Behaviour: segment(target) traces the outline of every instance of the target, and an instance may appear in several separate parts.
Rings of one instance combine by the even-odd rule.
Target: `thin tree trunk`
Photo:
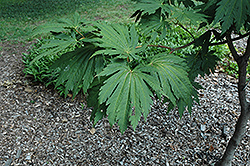
[[[234,153],[237,147],[240,143],[246,132],[246,128],[247,124],[250,119],[250,106],[246,99],[246,92],[245,88],[246,84],[246,78],[248,62],[250,55],[250,36],[248,39],[246,51],[244,55],[243,56],[239,56],[236,51],[234,47],[230,36],[228,34],[227,37],[228,45],[232,54],[238,65],[239,69],[238,73],[239,73],[238,91],[240,104],[241,108],[241,114],[236,124],[235,131],[232,137],[229,142],[225,152],[223,155],[222,159],[215,165],[218,166],[231,166],[231,162],[234,156]]]
[[[234,156],[234,153],[237,147],[240,143],[240,142],[244,136],[246,132],[246,128],[247,124],[248,121],[250,116],[249,109],[248,110],[248,115],[241,114],[237,122],[234,134],[232,138],[230,140],[227,147],[225,152],[222,158],[219,163],[215,164],[218,166],[231,166],[231,162]]]

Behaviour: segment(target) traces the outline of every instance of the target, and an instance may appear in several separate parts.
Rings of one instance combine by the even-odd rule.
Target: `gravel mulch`
[[[65,99],[61,97],[51,89],[39,84],[35,84],[22,74],[23,67],[21,60],[21,53],[26,51],[28,47],[17,44],[0,43],[0,89],[0,165],[91,165],[95,166],[126,165],[199,165],[213,165],[216,160],[220,158],[224,151],[229,139],[233,134],[236,121],[239,116],[239,103],[237,95],[236,81],[234,78],[218,72],[212,75],[197,79],[205,89],[200,90],[200,105],[195,103],[191,117],[187,111],[181,120],[179,118],[177,110],[171,111],[167,116],[166,105],[160,104],[160,101],[156,101],[146,122],[142,120],[134,132],[130,127],[122,136],[117,126],[110,127],[107,119],[102,119],[93,129],[90,120],[91,109],[85,107],[84,102],[78,99],[72,101],[69,97]],[[237,148],[233,161],[233,165],[250,165],[250,121],[247,127],[247,132],[239,147]]]

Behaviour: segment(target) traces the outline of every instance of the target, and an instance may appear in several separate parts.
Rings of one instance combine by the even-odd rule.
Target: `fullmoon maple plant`
[[[180,117],[186,109],[191,113],[193,102],[198,102],[197,90],[201,87],[194,80],[199,74],[203,76],[213,71],[219,59],[216,52],[210,47],[227,43],[230,50],[239,68],[238,89],[241,110],[241,114],[237,122],[234,135],[230,140],[223,156],[217,165],[230,165],[235,151],[246,131],[247,122],[250,118],[250,107],[246,97],[246,70],[250,54],[250,0],[175,0],[142,0],[137,3],[135,13],[131,16],[135,18],[135,23],[127,25],[114,23],[98,22],[90,22],[83,19],[76,13],[73,19],[59,20],[57,24],[52,23],[36,28],[35,33],[51,32],[54,37],[48,40],[41,48],[47,50],[35,58],[31,63],[47,55],[59,53],[69,47],[74,46],[74,50],[63,54],[51,67],[56,70],[57,76],[56,86],[64,84],[66,96],[71,90],[74,96],[81,90],[88,94],[87,101],[88,106],[93,107],[91,118],[95,124],[102,118],[107,116],[111,126],[117,123],[122,134],[130,124],[135,129],[142,116],[146,119],[153,103],[152,98],[156,93],[156,98],[164,98],[168,105],[169,111],[177,107]],[[189,35],[192,41],[174,48],[165,45],[151,44],[156,41],[167,40],[166,29],[172,27],[172,25],[179,26]],[[248,37],[246,50],[243,55],[239,55],[234,47],[233,41]],[[207,29],[199,36],[193,35],[189,29],[194,26]],[[193,52],[184,54],[180,57],[174,54],[178,51],[187,47],[193,47]],[[153,47],[161,49],[161,51],[148,51]],[[233,33],[239,36],[235,38],[231,38]]]

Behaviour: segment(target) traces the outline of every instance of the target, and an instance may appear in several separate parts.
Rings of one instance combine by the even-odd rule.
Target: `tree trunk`
[[[249,119],[250,115],[249,110],[249,106],[248,109],[248,115],[241,114],[237,122],[235,131],[233,136],[230,140],[222,158],[216,165],[219,166],[231,166],[231,162],[234,156],[234,153],[237,147],[240,143],[240,142],[244,136],[246,132],[246,129],[247,123]]]
[[[243,56],[239,56],[236,51],[231,40],[231,37],[228,35],[227,37],[228,45],[232,54],[238,65],[239,69],[238,74],[239,72],[238,90],[239,98],[241,109],[241,114],[236,124],[235,131],[227,146],[222,158],[217,164],[216,162],[216,166],[231,166],[231,162],[234,156],[234,153],[237,147],[244,136],[246,132],[246,128],[247,124],[250,119],[250,104],[247,102],[246,97],[246,78],[248,62],[250,55],[250,37],[248,38],[247,47],[244,55]]]

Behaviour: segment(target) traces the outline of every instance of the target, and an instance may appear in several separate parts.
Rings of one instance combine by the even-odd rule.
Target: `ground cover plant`
[[[201,87],[194,81],[197,76],[207,74],[214,70],[217,63],[220,59],[215,51],[210,47],[227,43],[229,49],[238,66],[239,81],[238,89],[241,111],[233,137],[229,141],[226,151],[217,165],[230,165],[235,149],[244,135],[247,123],[250,118],[250,108],[246,98],[246,77],[248,61],[250,54],[249,21],[250,11],[250,0],[214,0],[210,1],[202,0],[198,2],[190,0],[169,1],[161,0],[143,0],[138,3],[134,15],[136,23],[125,24],[109,23],[102,21],[93,22],[82,18],[76,13],[72,19],[63,19],[55,24],[48,24],[36,29],[35,34],[51,32],[53,36],[41,47],[46,50],[32,60],[31,64],[46,56],[59,53],[73,45],[75,49],[63,54],[52,64],[51,69],[55,70],[58,75],[55,86],[65,85],[65,94],[72,92],[74,96],[81,90],[88,95],[87,102],[89,107],[93,107],[91,118],[95,123],[107,115],[111,126],[117,123],[123,134],[129,124],[135,129],[142,115],[145,120],[153,103],[151,98],[156,94],[156,98],[161,99],[163,96],[168,105],[169,112],[177,106],[180,118],[186,109],[191,113],[193,102],[198,102],[197,90]],[[155,44],[154,42],[160,43],[163,39],[168,39],[167,30],[171,28],[172,24],[177,25],[190,35],[191,41],[183,45],[176,46]],[[248,37],[246,51],[239,56],[232,42],[244,37]],[[205,30],[197,37],[191,33],[190,27],[184,26],[188,23]],[[178,56],[174,53],[193,45],[193,50]],[[232,33],[239,34],[236,38],[231,38]],[[162,51],[151,50],[156,47]],[[243,27],[244,33],[240,31]]]

